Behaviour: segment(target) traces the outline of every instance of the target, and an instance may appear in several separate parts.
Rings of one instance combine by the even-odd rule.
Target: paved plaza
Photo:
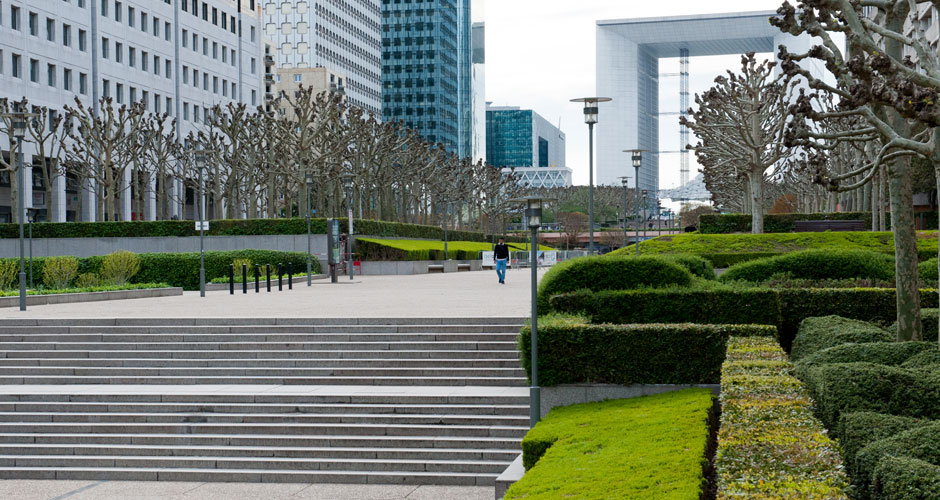
[[[255,293],[251,286],[245,295],[238,289],[233,297],[227,290],[207,292],[206,298],[200,298],[198,292],[186,292],[181,296],[113,301],[32,306],[24,313],[14,307],[0,308],[0,318],[63,318],[142,317],[152,318],[233,317],[374,318],[419,317],[527,317],[530,313],[530,269],[508,271],[506,285],[499,285],[495,272],[487,271],[401,276],[358,276],[351,282],[348,277],[340,277],[338,283],[333,284],[327,279],[314,280],[312,287],[295,283],[293,290],[277,291],[276,282],[272,284],[272,292],[266,292],[263,283],[260,293]]]

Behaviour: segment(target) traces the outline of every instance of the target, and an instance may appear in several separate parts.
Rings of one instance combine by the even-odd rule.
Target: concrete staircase
[[[148,319],[0,320],[0,478],[447,484],[489,486],[519,453],[519,443],[528,426],[528,396],[515,342],[522,319],[223,319]]]

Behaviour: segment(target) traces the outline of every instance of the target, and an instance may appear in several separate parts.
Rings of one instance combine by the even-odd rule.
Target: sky
[[[486,21],[486,99],[496,105],[520,106],[524,109],[532,109],[554,124],[560,123],[567,142],[567,166],[573,169],[573,180],[576,185],[586,185],[588,181],[588,130],[583,121],[582,105],[568,102],[573,98],[595,95],[596,20],[776,10],[784,0],[663,0],[651,2],[644,0],[475,0],[472,6],[474,21]],[[692,104],[696,95],[711,87],[716,76],[739,66],[740,56],[716,56],[692,59],[690,63]],[[661,150],[676,151],[680,148],[678,116],[666,115],[660,121]],[[661,155],[660,185],[663,190],[679,185],[679,155]],[[661,111],[679,111],[678,78],[666,77],[661,80]],[[678,58],[661,60],[660,73],[678,73]],[[698,172],[692,155],[692,178]],[[601,114],[597,127],[603,127],[605,117]]]

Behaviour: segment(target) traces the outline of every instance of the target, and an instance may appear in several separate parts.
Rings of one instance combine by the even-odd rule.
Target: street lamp
[[[594,126],[598,121],[599,103],[604,102],[609,102],[613,99],[605,97],[588,97],[584,98],[571,99],[571,102],[580,102],[584,104],[584,112],[585,122],[589,127],[589,253],[594,254],[594,198],[593,194],[594,180],[594,161],[593,157],[594,135],[593,130]]]
[[[21,311],[26,311],[26,287],[24,223],[25,215],[24,204],[25,182],[24,177],[25,161],[22,149],[27,129],[27,120],[39,116],[35,113],[13,112],[0,115],[3,119],[8,117],[11,121],[13,136],[17,143],[14,161],[17,165],[16,169],[17,175],[17,219],[19,223],[19,245],[20,249],[19,284],[19,307]]]
[[[312,286],[312,261],[311,238],[311,201],[312,185],[314,181],[314,177],[312,171],[305,171],[305,179],[307,204],[306,217],[305,215],[307,231],[307,283],[308,287]]]
[[[626,248],[628,244],[627,231],[627,194],[629,181],[630,177],[624,176],[618,178],[622,181],[623,191],[623,218],[622,222],[623,234],[623,247]]]
[[[196,203],[200,241],[200,268],[199,272],[200,286],[200,296],[205,298],[205,274],[204,251],[204,236],[205,222],[203,200],[203,178],[206,159],[206,154],[201,143],[195,151],[195,161],[198,172],[198,196]]]
[[[352,195],[355,177],[352,172],[346,171],[342,176],[342,180],[346,196],[348,226],[347,241],[347,245],[348,267],[347,267],[350,280],[353,280],[353,267],[352,249],[353,221],[353,200]]]
[[[631,150],[624,150],[623,152],[631,153],[632,164],[635,170],[635,215],[637,222],[637,232],[636,236],[637,240],[636,247],[636,255],[639,256],[639,202],[640,198],[639,181],[639,171],[642,164],[642,153],[646,150],[638,149]]]
[[[29,208],[27,210],[29,226],[28,232],[29,246],[28,244],[29,252],[29,288],[34,289],[33,260],[33,245],[32,226],[38,212],[35,208]]]

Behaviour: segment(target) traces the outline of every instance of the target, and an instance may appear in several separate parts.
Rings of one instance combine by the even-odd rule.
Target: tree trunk
[[[919,341],[923,339],[920,308],[921,304],[919,286],[918,261],[913,212],[913,190],[910,175],[910,158],[893,161],[888,171],[889,193],[892,229],[896,246],[897,335],[898,341]]]
[[[752,172],[748,174],[750,197],[752,220],[752,234],[763,234],[763,211],[762,202],[763,196],[762,192],[763,184],[763,171],[759,172]]]

